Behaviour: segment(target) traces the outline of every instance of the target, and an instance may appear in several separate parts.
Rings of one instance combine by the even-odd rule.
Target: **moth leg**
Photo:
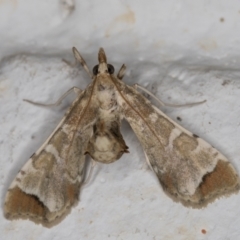
[[[97,165],[97,162],[92,159],[91,158],[90,169],[87,175],[86,179],[83,184],[83,186],[85,186],[89,183],[93,172],[93,168]]]
[[[148,157],[145,151],[144,150],[145,157],[147,164],[152,171],[154,171],[152,165],[151,165]]]
[[[125,64],[123,64],[120,69],[117,75],[117,78],[121,80],[122,80],[122,79],[124,76],[126,68]]]
[[[201,104],[206,102],[208,100],[205,100],[198,102],[183,104],[174,104],[166,103],[159,99],[153,94],[145,88],[139,85],[139,84],[135,84],[132,86],[136,89],[140,89],[148,94],[154,98],[161,106],[172,107],[180,107],[193,106]]]
[[[23,99],[23,101],[30,103],[34,105],[39,106],[49,107],[58,106],[62,101],[65,97],[74,91],[75,93],[79,95],[82,91],[82,90],[76,87],[73,87],[66,92],[54,103],[50,104],[46,104],[32,101],[27,99]]]
[[[73,63],[65,59],[62,59],[63,63],[64,62],[71,67],[76,67],[78,63],[78,62],[75,58],[75,61]]]

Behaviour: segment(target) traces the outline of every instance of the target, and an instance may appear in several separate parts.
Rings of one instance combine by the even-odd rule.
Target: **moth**
[[[155,106],[134,87],[126,85],[122,80],[125,69],[124,64],[116,76],[114,74],[114,67],[108,63],[104,50],[100,48],[98,55],[99,64],[93,68],[93,75],[89,70],[84,60],[76,48],[72,48],[76,60],[80,62],[93,80],[85,90],[73,88],[77,93],[77,97],[70,107],[61,121],[53,132],[41,147],[30,158],[19,172],[7,191],[4,208],[4,212],[7,219],[29,219],[44,226],[49,227],[57,224],[69,213],[71,209],[78,201],[80,189],[84,182],[84,174],[86,167],[86,153],[95,161],[108,164],[118,160],[123,154],[128,152],[128,148],[120,131],[121,120],[126,119],[139,140],[146,156],[147,161],[156,175],[164,190],[174,201],[179,202],[188,207],[200,208],[205,206],[219,197],[239,191],[239,177],[230,162],[217,150],[199,137],[183,128],[168,117]]]

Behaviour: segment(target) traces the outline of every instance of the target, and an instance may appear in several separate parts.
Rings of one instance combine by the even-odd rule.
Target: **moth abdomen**
[[[110,163],[115,161],[119,159],[123,154],[123,153],[128,152],[127,148],[128,149],[120,131],[120,122],[118,119],[112,118],[114,119],[110,119],[103,121],[104,120],[100,120],[93,126],[94,132],[94,133],[89,142],[87,150],[87,153],[96,161],[104,163]]]

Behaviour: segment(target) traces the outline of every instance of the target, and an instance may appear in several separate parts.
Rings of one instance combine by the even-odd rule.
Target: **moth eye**
[[[98,65],[97,65],[95,66],[94,66],[93,70],[93,74],[96,75],[98,74]]]
[[[108,69],[108,73],[110,74],[113,74],[114,72],[114,67],[110,64],[107,65]]]

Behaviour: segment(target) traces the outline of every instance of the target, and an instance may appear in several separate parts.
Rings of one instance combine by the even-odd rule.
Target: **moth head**
[[[107,58],[103,48],[101,48],[99,49],[98,58],[99,64],[94,67],[93,69],[93,73],[95,76],[99,74],[113,74],[114,72],[114,68],[111,64],[107,64]]]

